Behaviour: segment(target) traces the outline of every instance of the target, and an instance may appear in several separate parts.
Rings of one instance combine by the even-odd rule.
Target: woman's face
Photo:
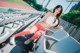
[[[55,13],[58,14],[60,13],[61,9],[62,8],[57,8],[56,10],[55,8]]]

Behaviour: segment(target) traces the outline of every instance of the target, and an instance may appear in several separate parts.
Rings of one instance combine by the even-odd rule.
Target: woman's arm
[[[63,29],[63,26],[59,25],[56,27],[53,26],[52,28],[59,29]]]
[[[46,18],[50,16],[50,12],[46,13],[46,15],[37,23],[43,22]]]

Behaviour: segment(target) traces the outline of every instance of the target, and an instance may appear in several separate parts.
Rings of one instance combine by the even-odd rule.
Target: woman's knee
[[[32,37],[32,38],[29,39],[34,40],[38,38],[44,34],[46,32],[44,31],[40,30],[36,32]]]

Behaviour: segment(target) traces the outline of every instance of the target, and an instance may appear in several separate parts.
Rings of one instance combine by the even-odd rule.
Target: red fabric
[[[34,34],[30,39],[30,40],[34,40],[40,37],[40,35],[41,37],[44,32],[45,32],[45,28],[39,24],[34,25],[37,27],[37,30]]]
[[[38,37],[42,36],[42,34],[46,31],[40,30],[36,32],[30,39],[30,40],[34,40],[40,38]]]
[[[39,24],[34,25],[37,27],[37,30],[45,30],[45,28]]]
[[[41,35],[42,37],[43,32],[44,34],[45,28],[39,24],[34,25],[37,27],[37,30],[32,37],[32,38],[29,39],[33,40],[39,38]],[[31,34],[29,30],[24,30],[26,31],[23,31],[14,35],[16,37],[14,38],[21,36],[28,35],[26,34]]]
[[[16,38],[20,36],[26,35],[27,34],[31,34],[30,31],[26,30],[24,31],[23,31],[14,35],[15,37]]]

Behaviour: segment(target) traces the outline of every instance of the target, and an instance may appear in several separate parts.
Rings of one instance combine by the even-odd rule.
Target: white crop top
[[[55,16],[50,16],[44,21],[47,23],[52,26],[56,26],[58,23],[58,21]]]

